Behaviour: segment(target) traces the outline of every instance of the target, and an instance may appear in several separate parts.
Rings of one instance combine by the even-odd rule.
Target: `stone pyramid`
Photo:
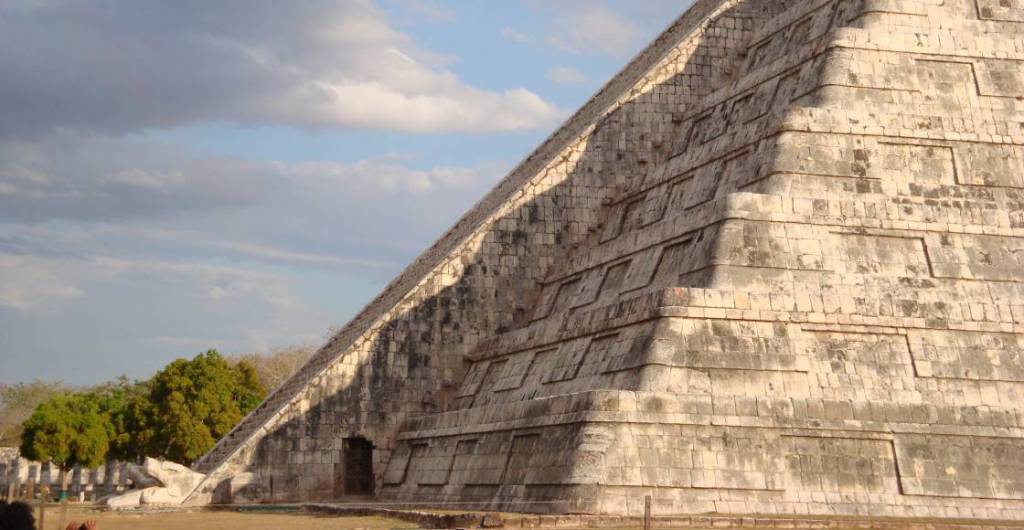
[[[637,514],[652,494],[656,513],[825,514],[1024,519],[1024,0],[699,0],[394,282],[196,466],[211,475],[192,495],[191,502],[328,501],[368,494],[385,501],[434,503],[438,506],[551,513]]]

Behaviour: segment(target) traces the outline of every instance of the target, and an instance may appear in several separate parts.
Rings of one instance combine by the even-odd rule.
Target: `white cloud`
[[[0,307],[27,313],[51,313],[68,301],[82,296],[83,292],[79,287],[68,283],[61,271],[48,260],[28,256],[6,255],[0,254]]]
[[[546,78],[552,82],[561,85],[578,85],[586,82],[586,77],[583,73],[576,69],[571,67],[557,67],[548,71]]]
[[[378,277],[392,273],[440,233],[509,169],[506,163],[486,163],[475,167],[453,166],[414,167],[415,161],[397,156],[351,162],[327,161],[284,162],[246,160],[225,156],[213,156],[140,138],[118,139],[62,133],[37,142],[0,142],[0,200],[0,253],[88,255],[101,248],[116,254],[132,248],[174,256],[191,255],[201,259],[222,258],[292,267],[347,271]]]
[[[216,251],[223,255],[227,255],[279,264],[306,265],[392,270],[396,267],[396,263],[363,258],[348,257],[322,253],[293,251],[284,248],[214,236],[202,231],[178,229],[154,228],[141,228],[110,224],[100,224],[91,227],[85,236],[93,241],[109,236],[125,237],[144,242],[167,242],[176,243],[182,246],[194,246]],[[54,233],[38,229],[35,232],[38,237],[53,239]]]
[[[192,296],[196,301],[210,303],[241,299],[258,300],[282,312],[306,312],[305,305],[291,290],[283,279],[274,274],[240,267],[220,266],[201,263],[129,258],[100,255],[75,258],[66,258],[5,254],[0,253],[0,307],[27,313],[54,313],[71,301],[88,295],[88,287],[130,278],[156,284],[171,285],[180,294]]]
[[[455,16],[454,12],[435,3],[427,0],[405,0],[408,7],[415,14],[430,22],[437,23],[449,23],[455,21]]]
[[[572,3],[573,8],[563,10],[561,22],[553,27],[547,39],[554,46],[567,51],[580,54],[601,53],[614,56],[622,56],[632,51],[638,45],[639,27],[632,20],[610,9],[601,2]]]
[[[320,82],[306,88],[304,96],[293,101],[319,100],[321,104],[292,108],[282,108],[280,115],[300,117],[309,125],[329,127],[333,124],[343,123],[350,127],[384,129],[420,133],[447,132],[485,132],[526,130],[545,125],[551,125],[563,115],[557,108],[534,93],[524,89],[515,89],[500,93],[479,90],[464,85],[451,77],[439,77],[430,83],[449,86],[418,90],[402,90],[381,82]]]
[[[350,164],[333,162],[309,162],[293,164],[277,163],[271,165],[275,173],[296,183],[300,183],[318,188],[343,186],[345,190],[358,194],[375,191],[423,193],[440,188],[463,188],[483,178],[484,169],[457,167],[437,167],[427,170],[416,170],[389,161],[373,160],[366,160]]]
[[[250,203],[258,190],[265,189],[269,182],[267,176],[252,171],[254,163],[226,157],[202,156],[173,146],[157,144],[137,138],[118,139],[94,135],[81,135],[66,132],[48,136],[37,141],[0,141],[0,184],[8,188],[8,193],[0,195],[0,221],[15,222],[54,219],[104,219],[158,216],[171,211],[182,212],[234,207]]]
[[[504,38],[510,41],[522,44],[525,44],[533,41],[533,37],[525,33],[519,31],[511,27],[504,27],[501,33]]]
[[[497,91],[473,87],[445,66],[452,60],[426,50],[396,28],[373,0],[309,0],[283,10],[271,0],[229,0],[191,5],[136,0],[119,2],[105,10],[100,4],[70,2],[28,9],[33,0],[14,0],[0,5],[0,116],[0,135],[23,137],[64,128],[122,134],[128,132],[215,120],[246,124],[272,124],[311,128],[369,128],[421,133],[515,131],[554,126],[565,113],[524,87]],[[433,19],[445,19],[446,11],[429,2],[419,0],[410,7]]]
[[[98,220],[152,218],[188,212],[203,212],[244,208],[285,194],[308,193],[311,200],[327,195],[347,201],[378,197],[391,193],[423,194],[470,188],[499,178],[505,168],[491,164],[480,167],[438,166],[424,169],[411,168],[395,159],[370,159],[350,163],[330,161],[291,162],[264,162],[201,154],[179,147],[137,138],[119,139],[93,135],[84,136],[65,132],[33,142],[0,141],[0,222],[33,222],[57,219]]]

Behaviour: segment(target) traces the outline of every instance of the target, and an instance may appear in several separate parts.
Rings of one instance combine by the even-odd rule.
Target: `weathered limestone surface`
[[[649,493],[659,513],[822,514],[1024,519],[1024,2],[1015,0],[702,0],[694,6],[414,264],[197,466],[211,475],[192,495],[191,501],[334,500],[353,493],[351,439],[372,441],[372,490],[383,499],[472,503],[477,508],[559,513],[639,514]]]
[[[136,508],[144,506],[175,506],[183,504],[199,484],[205,480],[205,475],[193,471],[187,467],[168,461],[146,458],[142,465],[128,464],[127,473],[137,489],[106,499],[105,505],[112,508]]]

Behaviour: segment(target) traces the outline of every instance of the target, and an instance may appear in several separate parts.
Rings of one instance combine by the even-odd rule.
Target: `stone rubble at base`
[[[341,500],[362,488],[359,473],[368,473],[373,491],[381,500],[431,502],[460,508],[551,513],[642,515],[644,495],[652,495],[659,515],[709,513],[1024,519],[1024,0],[700,0],[515,170],[195,467],[208,475],[188,503]],[[346,447],[359,438],[373,442],[372,461],[364,462]]]

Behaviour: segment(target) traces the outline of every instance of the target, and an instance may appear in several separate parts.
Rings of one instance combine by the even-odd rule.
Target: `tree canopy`
[[[110,441],[109,458],[127,461],[137,461],[146,456],[139,444],[138,423],[135,412],[144,398],[148,387],[148,382],[131,383],[127,378],[122,376],[113,382],[94,387],[86,393],[87,398],[95,402],[101,411],[108,419],[108,433]]]
[[[125,377],[88,389],[73,391],[59,383],[32,383],[0,388],[3,417],[13,410],[18,423],[2,426],[7,434],[1,440],[20,438],[22,455],[33,460],[50,461],[66,469],[78,465],[93,467],[110,458],[135,462],[146,456],[168,459],[188,465],[207,452],[262,400],[267,393],[255,366],[262,357],[251,356],[241,359],[227,360],[213,349],[190,359],[176,359],[147,381],[131,382]],[[284,351],[262,375],[273,382],[285,377],[309,354],[297,348]]]
[[[25,423],[21,439],[20,453],[31,460],[49,461],[66,470],[74,466],[93,467],[101,465],[105,460],[109,449],[111,428],[109,418],[101,410],[98,402],[87,394],[69,393],[54,396],[40,404]]]
[[[254,368],[246,362],[229,363],[213,349],[190,360],[180,359],[173,362],[149,380],[147,393],[133,401],[131,410],[125,415],[136,429],[135,440],[144,455],[161,457],[188,465],[211,449],[218,440],[225,435],[253,408],[260,403],[266,392],[259,381]]]

